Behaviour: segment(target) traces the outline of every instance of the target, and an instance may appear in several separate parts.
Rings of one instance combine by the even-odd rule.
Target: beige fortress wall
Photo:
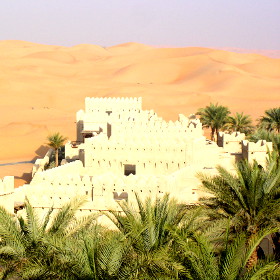
[[[110,98],[106,99],[92,98],[86,98],[86,111],[78,111],[77,116],[77,140],[82,142],[68,142],[65,147],[66,164],[49,170],[36,172],[30,185],[25,185],[15,191],[15,201],[23,201],[25,196],[29,198],[33,206],[43,213],[49,207],[59,208],[74,196],[86,196],[88,201],[80,210],[80,214],[88,214],[98,210],[105,211],[111,209],[120,210],[117,202],[126,199],[131,203],[135,203],[135,195],[136,191],[142,199],[148,196],[155,198],[168,193],[180,202],[189,204],[197,203],[200,197],[206,195],[201,188],[198,173],[212,175],[217,174],[216,166],[220,165],[234,172],[234,163],[241,158],[245,158],[251,161],[255,159],[263,164],[267,157],[267,148],[272,148],[272,144],[262,141],[256,143],[250,143],[244,140],[244,135],[237,132],[231,134],[219,133],[219,145],[206,139],[203,135],[202,124],[193,115],[188,118],[180,114],[177,122],[166,122],[152,110],[142,111],[142,100],[138,98]],[[135,166],[135,175],[124,176],[127,165]]]
[[[2,179],[0,179],[0,205],[5,208],[5,209],[11,213],[15,212],[14,211],[14,177],[12,176],[7,176]]]
[[[206,166],[214,166],[218,163],[219,149],[215,143],[211,143],[206,142],[204,137],[198,138],[190,138],[187,142],[179,141],[175,141],[174,139],[165,137],[153,138],[130,137],[130,139],[108,139],[106,135],[101,134],[96,137],[85,139],[84,149],[85,153],[85,160],[84,165],[88,173],[93,175],[103,173],[109,170],[119,175],[124,174],[124,165],[129,164],[136,165],[136,175],[155,174],[170,174],[186,166],[194,164],[201,164]]]
[[[125,198],[131,203],[135,203],[135,192],[142,198],[149,196],[154,197],[159,197],[166,193],[170,193],[172,197],[176,198],[181,202],[196,203],[198,198],[199,181],[196,177],[197,171],[201,170],[201,166],[188,168],[179,171],[169,176],[164,175],[158,176],[154,175],[146,176],[128,175],[130,176],[119,175],[109,172],[96,176],[81,175],[78,170],[81,166],[81,162],[77,161],[67,165],[77,166],[76,170],[64,175],[56,176],[55,172],[48,171],[36,173],[36,181],[17,190],[15,195],[17,201],[21,201],[26,195],[35,208],[44,208],[53,207],[58,208],[75,196],[87,196],[88,202],[82,208],[82,210],[107,210],[109,209],[120,210],[116,201]],[[212,168],[211,172],[215,171]]]

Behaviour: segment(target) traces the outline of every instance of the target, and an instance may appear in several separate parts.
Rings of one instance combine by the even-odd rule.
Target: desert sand
[[[0,130],[0,163],[28,160],[33,160],[47,151],[46,138],[49,133],[58,131],[73,141],[75,137],[75,112],[84,107],[84,100],[86,96],[99,97],[143,97],[143,109],[153,109],[167,120],[177,118],[178,113],[190,114],[195,113],[198,108],[205,106],[212,102],[228,106],[232,112],[242,112],[252,115],[254,120],[264,113],[265,109],[280,106],[280,59],[272,58],[258,54],[238,53],[222,50],[195,47],[177,48],[157,48],[136,43],[128,43],[106,48],[94,45],[79,45],[72,47],[50,46],[21,41],[0,41],[0,85],[1,107]],[[25,179],[10,168],[1,166],[0,176],[9,175],[15,175],[20,179]],[[14,170],[20,169],[22,173],[27,172],[18,166],[13,166]],[[277,51],[273,51],[273,56],[277,55]],[[30,165],[25,168],[30,171]]]

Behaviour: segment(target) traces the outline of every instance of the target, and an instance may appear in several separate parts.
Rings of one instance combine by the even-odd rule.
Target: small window
[[[130,174],[135,175],[136,175],[136,165],[126,164],[124,166],[124,174],[125,176],[129,176]]]

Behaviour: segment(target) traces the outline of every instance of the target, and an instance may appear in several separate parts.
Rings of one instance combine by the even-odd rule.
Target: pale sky
[[[150,45],[179,47],[190,46],[213,47],[233,47],[249,49],[280,49],[280,0],[0,0],[0,40],[22,40],[45,44],[69,46],[85,43],[106,46],[110,46],[127,42],[137,42]]]

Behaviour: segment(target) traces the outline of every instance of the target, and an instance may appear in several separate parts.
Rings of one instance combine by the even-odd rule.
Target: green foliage
[[[214,196],[202,199],[202,201],[206,206],[219,212],[222,217],[231,217],[236,231],[246,230],[250,236],[255,233],[261,228],[277,224],[277,218],[280,212],[280,199],[279,195],[280,181],[280,171],[277,167],[277,161],[271,160],[265,169],[261,167],[255,162],[252,165],[245,161],[238,162],[236,166],[236,176],[222,167],[217,167],[219,174],[213,177],[201,176],[203,187]]]
[[[261,117],[259,122],[260,128],[263,128],[269,131],[274,131],[278,133],[280,132],[280,107],[276,108],[269,109],[265,111],[265,116],[263,116]]]
[[[47,145],[55,149],[56,150],[61,147],[62,147],[64,143],[67,139],[67,138],[63,136],[58,132],[52,134],[47,137],[48,142]]]
[[[12,274],[16,273],[21,275],[25,279],[52,279],[55,274],[52,270],[50,265],[55,257],[59,255],[59,245],[63,244],[65,238],[71,238],[79,233],[83,229],[87,228],[96,217],[92,215],[82,219],[75,218],[75,211],[86,201],[82,198],[77,198],[64,205],[61,209],[55,212],[52,207],[44,218],[40,220],[37,214],[30,204],[28,200],[25,201],[25,218],[18,216],[14,217],[3,208],[0,207],[0,236],[1,240],[0,245],[0,256],[2,261],[6,262],[4,273]],[[10,269],[11,265],[14,269]]]
[[[248,261],[262,239],[268,234],[276,230],[274,229],[269,229],[260,232],[253,237],[249,242],[245,234],[241,233],[237,235],[233,242],[229,243],[229,240],[226,240],[222,251],[218,256],[214,254],[214,246],[207,236],[202,233],[196,233],[188,238],[181,238],[178,242],[182,253],[181,257],[187,268],[190,272],[192,279],[201,280],[207,279],[212,280],[226,280],[265,279],[261,277],[273,277],[280,274],[278,270],[280,265],[276,262],[267,260],[262,263],[261,262],[252,269],[248,269],[246,266]]]
[[[244,115],[242,111],[242,113],[238,113],[238,112],[233,116],[229,116],[227,126],[226,124],[227,129],[231,132],[236,131],[238,131],[242,133],[249,134],[254,130],[254,126],[252,124],[252,120],[250,116],[248,115]]]
[[[218,132],[226,127],[226,125],[228,122],[228,117],[230,113],[229,109],[227,107],[220,105],[211,103],[210,105],[205,107],[206,108],[200,108],[196,114],[200,115],[200,120],[203,126],[207,128],[211,128],[211,139],[213,142],[215,133],[218,135]]]
[[[131,247],[131,253],[134,259],[131,269],[134,279],[146,279],[147,276],[153,279],[160,279],[167,276],[171,279],[176,279],[177,275],[185,272],[183,266],[172,258],[170,230],[177,226],[184,217],[184,212],[182,206],[177,205],[175,201],[169,200],[169,196],[165,195],[162,199],[157,198],[153,202],[151,198],[147,198],[143,203],[136,194],[137,206],[135,208],[125,202],[120,204],[123,213],[111,211],[108,216],[114,223],[120,231],[126,237],[126,241]]]
[[[62,148],[64,144],[67,139],[67,138],[62,135],[58,132],[52,134],[47,137],[48,142],[47,145],[55,150],[55,158],[56,168],[58,165],[59,153],[59,149],[61,149]]]
[[[112,211],[106,215],[117,225],[115,230],[104,228],[96,222],[97,215],[91,215],[78,219],[75,214],[77,210],[84,202],[84,198],[78,198],[65,205],[58,212],[51,209],[41,220],[26,199],[26,217],[22,218],[9,214],[1,207],[0,212],[0,274],[3,279],[40,279],[44,280],[59,279],[94,279],[98,280],[123,279],[211,279],[215,280],[224,279],[228,280],[247,279],[278,279],[280,271],[278,263],[272,259],[265,259],[248,269],[247,264],[263,237],[277,230],[263,223],[255,234],[248,238],[246,230],[241,230],[235,234],[235,239],[230,238],[229,229],[230,223],[220,223],[216,220],[208,224],[205,209],[200,207],[179,205],[167,195],[161,198],[147,198],[144,202],[136,195],[138,207],[134,208],[126,202],[120,203],[123,213]],[[214,236],[219,236],[222,240],[217,251],[217,240]],[[216,230],[221,226],[225,231]],[[272,181],[265,187],[271,186]]]

